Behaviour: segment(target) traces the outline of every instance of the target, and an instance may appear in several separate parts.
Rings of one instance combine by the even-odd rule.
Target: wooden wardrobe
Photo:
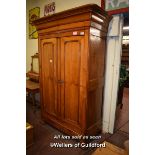
[[[109,15],[98,6],[94,4],[90,4],[75,8],[38,19],[33,22],[37,29],[38,33],[40,73],[41,110],[42,119],[63,132],[70,135],[95,135],[101,130],[102,124],[103,98],[105,71],[106,43],[106,36],[108,29],[108,25],[111,18]]]

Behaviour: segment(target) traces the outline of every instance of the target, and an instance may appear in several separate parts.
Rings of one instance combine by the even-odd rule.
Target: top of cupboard
[[[37,29],[38,30],[45,29],[51,27],[68,24],[71,23],[81,22],[88,21],[94,21],[100,24],[107,25],[107,27],[110,20],[111,20],[111,16],[108,15],[107,12],[102,9],[102,8],[95,4],[86,4],[88,5],[79,6],[81,7],[76,7],[71,9],[56,13],[55,14],[44,17],[38,19],[33,21],[33,25],[35,25]],[[49,24],[50,23],[52,24]]]

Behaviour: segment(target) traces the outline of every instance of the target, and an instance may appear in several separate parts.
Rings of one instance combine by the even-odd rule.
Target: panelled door
[[[58,115],[58,111],[57,94],[57,39],[55,38],[51,38],[53,39],[43,39],[41,42],[41,79],[40,84],[41,82],[41,93],[43,108],[44,112],[52,116],[56,116]]]
[[[70,126],[70,128],[74,128],[75,132],[81,130],[80,126],[82,125],[85,113],[84,109],[86,96],[86,75],[86,64],[85,66],[86,58],[86,53],[84,49],[84,36],[70,36],[66,37],[47,39],[43,39],[41,42],[41,83],[42,87],[41,94],[42,92],[43,111],[47,114],[51,116],[52,120],[54,116],[56,119],[61,119],[65,126]]]
[[[74,130],[79,127],[82,121],[83,115],[82,117],[83,113],[81,110],[84,105],[82,102],[83,102],[83,97],[82,99],[83,94],[81,94],[83,90],[82,81],[82,76],[83,72],[82,67],[84,67],[82,55],[84,54],[84,37],[82,36],[71,36],[69,37],[62,37],[61,40],[61,83],[62,81],[61,88],[61,114],[65,122],[72,127],[74,127]]]

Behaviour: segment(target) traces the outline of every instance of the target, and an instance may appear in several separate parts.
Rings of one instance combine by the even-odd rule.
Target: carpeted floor
[[[27,102],[26,108],[27,108],[26,114],[27,112],[26,118],[27,122],[28,122],[34,126],[34,143],[31,147],[27,148],[26,153],[28,155],[62,155],[60,154],[67,155],[88,155],[93,153],[96,149],[91,148],[87,149],[75,148],[52,148],[50,145],[51,141],[52,143],[55,142],[62,143],[62,142],[66,143],[70,143],[74,145],[74,144],[78,142],[74,140],[57,140],[53,138],[56,135],[65,135],[46,123],[43,122],[41,118],[41,116],[40,109],[36,107],[33,107],[31,103]],[[96,142],[99,143],[103,143],[105,140],[119,147],[123,148],[123,144],[128,138],[129,140],[129,132],[125,132],[128,130],[128,125],[127,123],[123,124],[119,123],[122,124],[116,129],[114,134],[101,134],[101,138],[102,137],[100,140],[92,141],[92,143]],[[125,109],[124,107],[126,106],[123,106],[124,110]],[[125,119],[127,118],[125,117],[124,117]]]
[[[31,147],[27,148],[27,155],[62,155],[60,154],[67,155],[71,154],[76,155],[84,155],[90,154],[95,150],[91,149],[72,148],[54,148],[50,147],[50,143],[52,142],[53,144],[54,142],[61,143],[69,143],[74,144],[78,142],[74,140],[57,140],[53,138],[56,135],[66,135],[62,133],[58,131],[58,130],[47,124],[42,121],[40,113],[40,109],[36,108],[35,108],[29,103],[27,103],[27,122],[28,122],[34,126],[34,143]],[[108,138],[109,134],[102,134],[101,137],[102,137],[100,140],[92,141],[92,143],[96,142],[99,143],[103,142],[106,138],[106,135]]]

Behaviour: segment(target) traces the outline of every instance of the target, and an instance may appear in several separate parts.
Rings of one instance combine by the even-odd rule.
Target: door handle
[[[51,59],[48,61],[51,63],[54,61]]]
[[[59,80],[58,79],[57,83],[61,84],[65,82],[63,80]]]

